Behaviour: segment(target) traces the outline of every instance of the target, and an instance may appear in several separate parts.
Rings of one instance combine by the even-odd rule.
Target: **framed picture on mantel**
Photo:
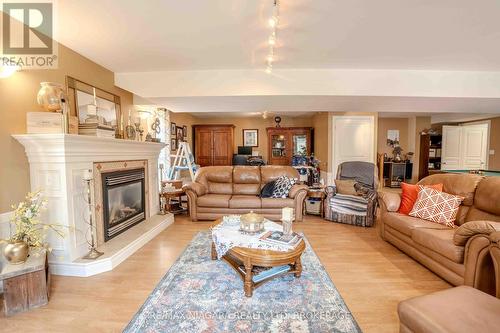
[[[258,129],[243,129],[243,134],[242,132],[243,138],[243,146],[252,147],[258,147]]]

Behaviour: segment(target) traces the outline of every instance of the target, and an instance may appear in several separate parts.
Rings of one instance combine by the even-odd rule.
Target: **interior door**
[[[472,125],[462,126],[462,153],[463,169],[488,169],[488,142],[489,128],[488,124],[478,124],[476,125]]]
[[[208,166],[213,165],[212,162],[212,129],[198,128],[195,131],[195,140],[196,144],[195,147],[196,163],[203,167],[204,166]]]
[[[231,133],[226,129],[215,129],[213,132],[213,166],[219,165],[223,166],[224,165],[232,165],[232,144],[231,146],[232,138]]]
[[[462,127],[458,126],[443,126],[442,131],[442,147],[441,166],[441,170],[458,170],[462,169],[461,156]]]
[[[363,161],[375,163],[375,158],[374,117],[370,116],[333,116],[333,155],[333,167],[332,174],[335,179],[338,165],[347,161]]]

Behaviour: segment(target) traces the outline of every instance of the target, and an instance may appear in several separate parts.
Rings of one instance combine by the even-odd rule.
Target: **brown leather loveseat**
[[[423,179],[417,184],[426,185],[443,183],[443,192],[466,197],[459,209],[456,222],[461,227],[453,228],[398,213],[401,198],[399,193],[379,192],[380,212],[380,229],[382,238],[389,242],[416,260],[453,285],[467,285],[491,294],[495,293],[493,266],[488,249],[490,242],[488,238],[490,234],[496,230],[500,230],[500,177],[485,177],[469,174],[436,174]]]
[[[293,178],[299,178],[298,172],[293,167],[287,166],[210,166],[200,168],[195,176],[194,182],[183,187],[188,197],[190,217],[193,221],[202,220],[214,220],[228,214],[242,214],[247,213],[251,210],[273,220],[279,220],[281,216],[281,208],[290,207],[295,209],[295,221],[302,221],[303,215],[302,209],[304,200],[307,193],[307,185],[294,185],[287,198],[260,198],[259,194],[263,186],[283,175]]]

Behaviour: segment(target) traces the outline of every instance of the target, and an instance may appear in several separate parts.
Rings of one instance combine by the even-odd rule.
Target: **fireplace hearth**
[[[104,240],[107,241],[142,221],[145,220],[146,199],[145,196],[145,168],[134,169],[102,173],[103,214]]]

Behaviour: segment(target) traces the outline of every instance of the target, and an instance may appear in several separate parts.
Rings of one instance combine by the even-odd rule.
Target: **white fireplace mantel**
[[[120,258],[124,260],[123,253],[131,254],[143,244],[160,232],[172,222],[172,218],[167,216],[164,223],[158,223],[158,218],[151,218],[159,212],[158,194],[159,190],[158,175],[158,159],[160,151],[165,147],[164,143],[143,142],[118,139],[66,134],[23,134],[12,136],[25,147],[30,167],[31,191],[42,190],[48,201],[48,207],[41,217],[42,222],[56,223],[66,226],[67,231],[65,237],[61,238],[54,234],[49,234],[48,238],[53,251],[49,261],[55,269],[54,273],[65,275],[65,271],[70,271],[69,275],[91,275],[85,268],[85,262],[80,259],[88,250],[88,208],[86,204],[86,187],[83,178],[86,171],[93,169],[94,163],[105,162],[147,160],[149,178],[147,188],[149,208],[146,221],[140,224],[147,224],[149,220],[154,220],[153,235],[150,231],[141,241],[141,236],[133,241],[133,251],[120,251]],[[122,261],[108,255],[109,263],[118,263]],[[89,267],[96,267],[95,263],[89,262]],[[112,268],[113,264],[103,266]],[[93,274],[100,272],[92,269]]]

